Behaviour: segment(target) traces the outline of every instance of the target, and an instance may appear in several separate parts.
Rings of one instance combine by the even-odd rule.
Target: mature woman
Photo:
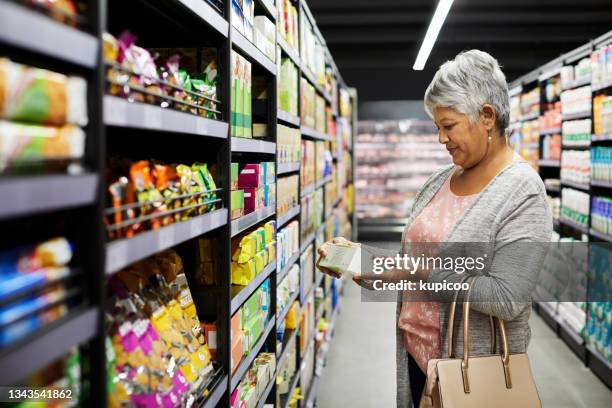
[[[509,147],[505,136],[509,123],[509,99],[507,82],[496,60],[484,51],[472,50],[461,53],[441,66],[425,93],[425,107],[439,131],[439,140],[448,150],[454,164],[433,174],[417,195],[402,239],[402,252],[416,243],[479,243],[489,255],[482,270],[468,270],[466,274],[477,275],[472,287],[472,297],[482,301],[471,303],[470,331],[471,335],[471,356],[487,355],[491,353],[490,315],[505,321],[510,353],[525,353],[530,337],[529,318],[532,292],[546,253],[544,242],[551,240],[552,220],[545,199],[545,189],[537,173]],[[448,302],[454,293],[447,291],[436,294],[435,301],[422,302],[420,298],[398,303],[397,358],[397,407],[418,406],[426,376],[425,372],[429,359],[447,357]],[[452,271],[422,268],[407,278],[431,283],[460,282],[465,277]],[[459,358],[462,350],[462,327],[455,338]],[[518,249],[517,244],[534,243],[528,253]],[[329,242],[317,250],[322,258],[326,256]],[[387,255],[383,250],[367,248],[373,254]],[[363,275],[353,280],[367,288]]]

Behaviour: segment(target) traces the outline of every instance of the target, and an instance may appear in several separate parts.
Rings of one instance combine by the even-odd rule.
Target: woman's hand
[[[330,245],[334,244],[338,245],[355,246],[359,246],[360,244],[349,241],[342,237],[337,237],[321,245],[317,250],[319,257],[316,264],[317,268],[324,273],[336,278],[340,278],[341,274],[324,267],[320,266],[320,261],[327,256],[327,249]]]

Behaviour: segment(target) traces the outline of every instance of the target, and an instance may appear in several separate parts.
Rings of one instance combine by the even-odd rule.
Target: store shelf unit
[[[241,234],[274,219],[278,228],[299,217],[303,209],[300,205],[277,217],[275,205],[261,208],[234,220],[231,213],[231,162],[275,162],[275,176],[289,176],[303,172],[300,162],[280,163],[276,134],[277,123],[299,129],[305,139],[335,143],[336,156],[351,154],[357,100],[355,91],[347,87],[304,0],[294,1],[300,18],[309,19],[324,50],[326,64],[332,67],[332,89],[317,82],[313,72],[302,70],[304,59],[299,50],[293,49],[277,33],[275,45],[297,65],[298,77],[306,77],[334,114],[334,120],[345,123],[344,134],[330,134],[302,126],[302,118],[279,109],[277,97],[277,63],[271,59],[233,25],[232,1],[223,1],[219,11],[206,0],[170,0],[158,3],[119,4],[118,0],[90,1],[84,30],[76,29],[16,2],[0,2],[0,45],[6,46],[6,56],[41,62],[41,66],[59,67],[67,73],[77,72],[87,80],[89,122],[86,128],[86,154],[81,171],[68,174],[45,174],[0,177],[0,224],[27,217],[53,217],[66,210],[86,233],[76,247],[85,248],[78,256],[83,283],[85,307],[73,309],[63,318],[0,350],[0,382],[7,385],[17,383],[66,353],[74,346],[82,345],[83,382],[89,383],[89,399],[80,403],[84,406],[107,406],[105,347],[109,281],[125,268],[168,249],[174,249],[186,258],[184,267],[198,315],[215,317],[217,334],[215,375],[204,397],[195,403],[200,407],[229,407],[230,395],[242,379],[259,352],[273,350],[277,326],[286,314],[269,319],[261,336],[232,375],[230,350],[231,316],[267,280],[271,287],[271,311],[276,307],[276,284],[285,278],[292,265],[300,264],[301,251],[293,255],[283,270],[276,270],[277,263],[274,259],[247,285],[236,294],[231,284],[231,240]],[[161,103],[156,94],[125,96],[134,90],[113,91],[109,85],[107,66],[101,64],[103,52],[100,39],[105,31],[117,36],[125,28],[133,31],[138,45],[146,48],[159,42],[161,26],[168,28],[162,43],[168,48],[215,47],[218,60],[218,83],[214,115],[194,114],[186,109],[175,109],[174,103]],[[214,209],[152,225],[150,229],[107,237],[112,230],[101,220],[116,213],[108,198],[107,176],[115,159],[132,161],[150,159],[164,163],[210,162],[217,189]],[[239,138],[231,136],[231,54],[233,50],[252,63],[253,75],[264,79],[268,97],[263,113],[253,102],[253,115],[267,126],[266,138]],[[194,278],[195,254],[185,256],[203,238],[209,238],[217,244],[218,280],[213,290],[199,286]],[[352,169],[347,169],[347,176],[334,180],[338,188],[331,205],[322,212],[329,218],[353,207],[346,189],[352,182]],[[265,15],[274,23],[278,17],[274,0],[255,0],[255,13]],[[276,380],[267,383],[257,406],[276,402]],[[336,94],[342,90],[349,93],[352,110],[340,109]],[[309,185],[309,192],[330,187],[330,176]],[[301,250],[313,245],[315,233],[299,243]],[[313,273],[312,292],[323,281]],[[291,384],[292,391],[298,386],[300,378],[297,374]],[[327,218],[316,231],[321,233],[328,227]],[[202,296],[216,297],[212,302],[202,301]],[[144,208],[153,202],[139,202]]]
[[[569,151],[591,151],[590,160],[593,159],[593,149],[599,146],[607,146],[608,141],[612,139],[608,133],[598,134],[595,126],[597,111],[595,107],[595,96],[602,94],[610,94],[609,89],[612,79],[606,76],[605,69],[597,71],[595,64],[599,61],[593,53],[612,42],[612,31],[560,57],[516,80],[508,86],[512,89],[519,89],[518,93],[515,97],[523,95],[526,89],[541,88],[541,112],[545,106],[544,98],[546,94],[544,82],[552,78],[559,82],[561,69],[569,71],[579,64],[582,70],[579,79],[567,82],[562,90],[577,90],[581,87],[590,85],[593,100],[581,99],[584,109],[574,107],[574,113],[562,115],[562,122],[579,119],[591,119],[591,129],[586,131],[591,134],[590,146],[583,145],[578,147],[561,144],[560,161],[543,158],[540,151],[539,170],[542,179],[559,179],[565,165],[562,158]],[[596,350],[588,345],[583,336],[577,329],[566,323],[565,315],[567,311],[561,307],[551,307],[550,303],[536,302],[535,309],[564,342],[609,386],[612,378],[612,365]],[[572,190],[572,194],[579,192],[589,195],[589,203],[587,217],[589,225],[582,224],[562,216],[554,227],[561,239],[594,242],[612,242],[612,237],[602,233],[591,227],[590,223],[593,198],[597,196],[611,197],[612,183],[591,178],[590,183],[577,183],[561,179],[561,206],[564,202],[564,192]],[[558,133],[562,129],[540,129],[541,138]],[[590,299],[591,287],[591,281],[587,279],[586,296]],[[593,245],[589,246],[588,263],[594,255]],[[587,307],[584,324],[589,320],[591,311]],[[596,71],[605,78],[595,79]],[[543,140],[541,139],[540,150],[543,150]],[[593,168],[591,160],[587,165]],[[547,71],[551,75],[543,75]],[[572,322],[576,323],[574,315]]]

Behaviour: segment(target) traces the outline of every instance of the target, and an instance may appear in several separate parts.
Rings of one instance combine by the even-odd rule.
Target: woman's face
[[[466,169],[470,168],[474,166],[483,159],[487,151],[488,136],[486,128],[480,123],[471,124],[467,115],[458,112],[452,108],[438,107],[434,109],[434,122],[439,131],[439,142],[444,145],[451,156],[454,164]]]

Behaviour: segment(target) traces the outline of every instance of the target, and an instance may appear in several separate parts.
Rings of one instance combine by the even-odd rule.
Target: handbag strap
[[[453,296],[453,300],[450,305],[449,310],[449,318],[447,335],[448,339],[448,352],[449,358],[454,358],[454,323],[456,311],[456,305],[458,298],[459,294],[459,290],[456,290]],[[496,354],[496,333],[495,324],[493,316],[489,316],[491,336],[491,354]],[[461,279],[460,284],[465,283],[468,279],[473,278],[474,281],[477,277],[476,276],[466,275]],[[470,288],[467,290],[471,290],[472,285],[470,283]]]
[[[467,291],[463,308],[463,356],[461,364],[461,368],[463,376],[464,392],[466,393],[470,393],[470,387],[468,371],[469,367],[469,351],[470,347],[469,322],[469,301],[471,289],[475,280],[476,279],[470,279],[470,289]],[[504,323],[502,319],[496,318],[498,322],[501,340],[502,356],[502,362],[505,376],[506,388],[510,389],[512,386],[511,374],[509,364],[509,355],[507,338]]]

